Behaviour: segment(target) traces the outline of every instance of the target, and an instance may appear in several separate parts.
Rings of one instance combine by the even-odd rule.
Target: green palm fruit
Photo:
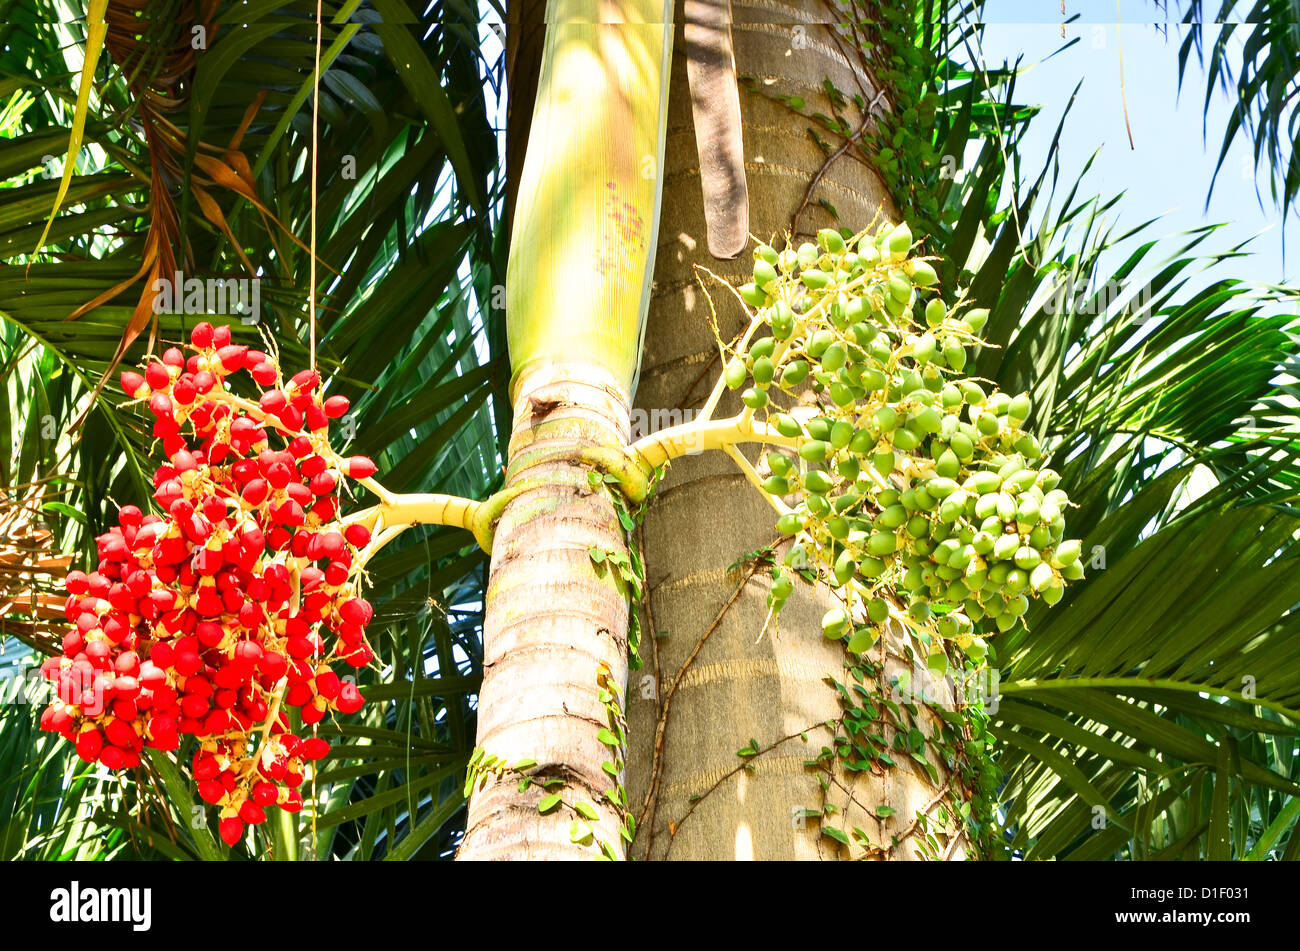
[[[936,463],[936,470],[937,474],[945,478],[954,479],[958,474],[960,470],[960,462],[957,455],[950,448],[942,453]]]
[[[924,314],[927,325],[932,328],[937,326],[942,323],[946,315],[946,311],[942,299],[936,298],[928,302],[925,309]]]
[[[806,498],[804,503],[807,507],[811,515],[818,519],[823,518],[829,514],[830,510],[830,503],[824,498],[823,494],[810,491],[810,494]],[[805,487],[807,483],[805,479]]]
[[[802,529],[803,521],[796,513],[791,512],[781,515],[777,522],[776,528],[782,534],[789,535],[793,535],[797,533]]]
[[[983,606],[973,598],[965,600],[964,609],[969,619],[974,622],[979,622],[985,617],[985,610]],[[971,649],[968,647],[967,652],[977,664],[982,660],[982,655],[978,658],[971,654]],[[983,640],[977,639],[976,640],[983,644]]]
[[[1029,434],[1024,434],[1015,440],[1013,444],[1016,451],[1022,454],[1028,459],[1037,459],[1041,457],[1041,450],[1035,437]]]
[[[937,500],[932,493],[928,491],[925,487],[921,487],[915,490],[915,500],[919,509],[923,511],[931,511],[937,506]]]
[[[748,352],[750,356],[756,359],[762,357],[771,357],[775,349],[775,339],[771,337],[764,337],[754,342],[750,347]]]
[[[884,388],[888,381],[883,372],[869,367],[862,372],[860,385],[867,390],[878,390]]]
[[[1054,522],[1061,516],[1061,512],[1059,504],[1053,499],[1045,497],[1039,506],[1039,519],[1043,522],[1049,525]]]
[[[1041,488],[1048,492],[1055,491],[1060,482],[1060,475],[1052,469],[1044,469],[1040,471],[1037,483]],[[1067,500],[1063,491],[1062,494],[1061,502],[1063,502]]]
[[[898,421],[898,413],[892,406],[882,406],[876,410],[873,418],[877,426],[881,433],[886,433],[891,432],[897,427]]]
[[[915,623],[922,624],[928,622],[931,616],[931,609],[930,604],[926,601],[918,598],[913,600],[908,609],[908,615]]]
[[[902,494],[899,490],[890,488],[880,491],[876,498],[879,505],[883,508],[898,503]]]
[[[854,454],[859,456],[864,455],[873,448],[876,442],[876,437],[871,431],[864,429],[856,430],[850,441],[848,447],[849,451]]]
[[[1040,514],[1040,503],[1031,496],[1027,495],[1021,497],[1017,506],[1016,519],[1018,523],[1027,523],[1031,526],[1039,520]]]
[[[837,514],[841,514],[861,500],[862,496],[855,490],[851,490],[835,497],[832,503],[832,508]]]
[[[979,334],[987,322],[988,314],[988,310],[984,308],[976,308],[967,311],[962,315],[962,319],[974,334]]]
[[[986,531],[981,530],[975,534],[972,540],[972,545],[977,554],[982,555],[986,555],[993,551],[995,546],[995,536]]]
[[[1028,609],[1028,599],[1025,595],[1021,594],[1013,597],[1007,600],[1007,612],[1014,617],[1021,617]]]
[[[1073,539],[1063,542],[1057,546],[1053,559],[1054,563],[1062,568],[1078,563],[1081,553],[1081,540]]]
[[[772,247],[764,243],[759,243],[756,247],[753,253],[755,261],[764,261],[772,265],[776,265],[779,259],[778,252]]]
[[[911,566],[904,572],[903,585],[908,591],[915,591],[924,586],[924,582],[921,570],[916,566]]]
[[[798,265],[798,256],[795,250],[790,248],[786,248],[779,253],[777,265],[783,274],[792,274]]]
[[[859,457],[853,455],[849,455],[837,461],[836,468],[839,475],[846,480],[850,482],[856,481],[860,473],[860,462]]]
[[[800,278],[803,284],[808,288],[812,290],[819,290],[828,286],[832,281],[832,276],[824,271],[813,268],[807,268],[800,271]]]
[[[853,653],[862,654],[871,648],[877,640],[877,630],[869,626],[863,626],[856,629],[848,643],[847,650]]]
[[[724,377],[728,387],[733,390],[738,389],[745,384],[748,377],[748,371],[743,361],[737,358],[729,362],[724,373]]]
[[[909,263],[908,267],[913,282],[916,286],[923,287],[933,286],[938,281],[938,277],[932,266],[924,261],[916,260]]]
[[[826,523],[827,528],[832,537],[838,540],[842,540],[848,537],[850,526],[848,520],[841,516],[837,515],[828,519]]]
[[[1020,546],[1018,536],[1011,534],[1005,534],[995,539],[993,550],[993,554],[994,558],[1000,561],[1005,561],[1013,558]]]
[[[756,308],[766,306],[768,295],[753,282],[741,285],[738,289],[741,298],[747,303]]]
[[[1039,552],[1032,548],[1026,545],[1018,548],[1014,555],[1014,560],[1018,568],[1028,571],[1041,563],[1041,556]]]
[[[1030,399],[1027,393],[1022,393],[1011,399],[1007,407],[1007,415],[1011,418],[1020,421],[1027,419],[1030,411]]]
[[[780,476],[773,475],[763,481],[762,486],[765,491],[775,496],[781,497],[789,494],[790,488],[787,479]]]
[[[1081,580],[1084,576],[1084,567],[1082,562],[1078,561],[1063,566],[1060,570],[1062,578],[1069,580]]]
[[[1055,581],[1055,576],[1049,564],[1045,562],[1041,562],[1034,566],[1030,574],[1030,587],[1035,592],[1041,592]]]
[[[967,358],[967,354],[965,348],[957,343],[949,343],[943,347],[943,355],[945,363],[951,368],[956,371],[960,371],[964,369]]]
[[[999,432],[1000,426],[997,417],[990,413],[981,411],[975,416],[975,424],[980,434],[984,436],[989,436]]]
[[[997,513],[1000,519],[1005,523],[1009,523],[1014,520],[1016,509],[1015,499],[1004,491],[997,494]]]
[[[1016,616],[1011,614],[1009,611],[997,618],[995,623],[1001,633],[1005,633],[1015,626],[1018,620]]]
[[[999,494],[995,493],[989,493],[979,497],[976,503],[975,510],[976,518],[985,519],[996,517]]]
[[[785,600],[793,591],[793,580],[787,575],[783,574],[775,577],[772,585],[771,592],[774,597],[779,600]]]
[[[913,283],[906,275],[900,272],[895,272],[887,279],[887,288],[891,296],[899,303],[906,304],[911,298],[913,291]]]
[[[934,561],[940,565],[947,565],[951,559],[952,555],[960,549],[961,543],[957,539],[949,538],[939,543],[931,557]]]
[[[836,342],[828,346],[821,355],[820,360],[823,369],[828,372],[833,372],[839,369],[844,365],[846,357],[845,351],[843,347],[840,343]]]
[[[775,265],[765,260],[760,259],[755,261],[754,272],[754,283],[756,287],[765,290],[769,284],[777,280],[778,276]]]
[[[780,476],[785,476],[789,471],[792,464],[790,459],[782,453],[775,451],[770,451],[765,455],[765,460],[769,469],[773,475]]]
[[[833,229],[827,228],[818,231],[817,236],[817,241],[821,248],[832,254],[839,254],[845,247],[843,238],[839,232]]]
[[[958,549],[952,554],[948,560],[948,565],[953,568],[959,571],[963,571],[971,562],[976,554],[972,545],[962,545],[959,543]]]
[[[809,366],[805,360],[796,360],[787,365],[781,372],[781,386],[797,386],[809,377]]]
[[[836,406],[843,407],[855,402],[858,397],[854,392],[852,388],[840,382],[836,382],[831,385],[829,390],[832,400]]]
[[[935,498],[942,500],[952,495],[957,489],[957,485],[955,481],[949,478],[941,477],[936,477],[929,480],[925,486],[925,491]]]
[[[918,539],[927,537],[929,533],[929,521],[924,517],[916,514],[907,520],[907,532],[914,538]]]
[[[788,339],[794,331],[795,316],[786,301],[778,300],[769,313],[769,322],[775,339],[782,340]]]
[[[949,409],[960,406],[964,400],[960,387],[953,383],[945,383],[940,392],[940,400],[943,406]]]
[[[815,332],[809,340],[806,349],[809,356],[815,360],[820,360],[825,351],[836,341],[835,335],[829,330],[822,329]]]
[[[939,516],[942,523],[953,524],[964,514],[965,501],[958,493],[941,501],[939,508]]]
[[[824,635],[831,640],[840,638],[849,622],[849,616],[843,608],[837,607],[831,609],[824,614],[821,624]]]
[[[849,331],[853,336],[856,344],[864,349],[868,348],[877,337],[878,331],[876,327],[872,324],[864,321],[852,324]]]
[[[755,360],[752,373],[756,386],[761,387],[767,387],[771,382],[775,374],[775,367],[771,360],[767,357],[761,357]]]
[[[878,557],[894,553],[897,549],[897,537],[892,531],[873,531],[868,540],[867,549],[868,553]]]
[[[1005,416],[1008,408],[1011,402],[1011,397],[1005,393],[1001,392],[995,392],[989,399],[987,405],[990,412],[997,416]]]
[[[876,579],[880,577],[885,573],[887,566],[883,560],[873,557],[865,557],[859,563],[859,573],[868,579]]]
[[[1064,593],[1064,588],[1060,581],[1054,580],[1041,590],[1042,600],[1049,605],[1054,605],[1060,601]]]
[[[765,391],[751,387],[743,391],[741,395],[742,402],[747,406],[753,409],[759,409],[766,405],[768,401],[768,397]]]
[[[857,569],[857,565],[849,551],[845,550],[838,556],[833,567],[833,574],[838,584],[842,585],[847,583],[853,576]]]
[[[787,437],[796,437],[802,434],[803,430],[798,421],[788,414],[782,413],[777,413],[769,416],[769,420],[775,427],[780,434]]]
[[[973,406],[979,406],[984,404],[986,398],[982,387],[974,381],[968,380],[961,380],[958,384],[964,396],[965,402]]]
[[[820,438],[808,440],[799,446],[798,453],[804,460],[812,462],[819,462],[826,459],[830,448],[828,443]]]
[[[879,624],[883,623],[889,616],[889,607],[888,602],[880,598],[875,598],[867,603],[867,610],[868,616],[874,623]]]
[[[905,452],[909,452],[917,447],[920,443],[920,438],[910,428],[902,428],[894,431],[892,439],[895,448]]]
[[[889,449],[885,449],[876,452],[873,456],[872,464],[875,471],[882,477],[888,477],[893,471],[895,464],[895,455],[893,451]]]
[[[901,504],[894,504],[884,509],[877,518],[876,522],[883,528],[892,530],[899,527],[908,521],[908,512]]]
[[[804,477],[804,485],[810,492],[821,495],[829,491],[833,486],[833,482],[827,474],[819,470],[810,470]]]
[[[1025,469],[1015,473],[1004,479],[1004,491],[1010,491],[1016,493],[1026,492],[1029,488],[1033,486],[1036,478],[1036,473],[1032,470]]]
[[[908,428],[921,435],[938,433],[941,427],[943,415],[934,406],[926,406],[908,422]]]
[[[1029,542],[1030,546],[1041,551],[1050,546],[1052,541],[1050,529],[1045,525],[1040,524],[1033,527],[1029,534]]]
[[[815,439],[824,441],[829,439],[830,433],[834,420],[828,417],[822,416],[811,418],[806,424],[806,428],[810,436]]]
[[[932,332],[926,331],[913,343],[913,356],[919,364],[925,364],[933,360],[938,351],[938,344]]]
[[[885,244],[892,260],[899,261],[904,259],[911,247],[913,240],[911,232],[906,223],[900,223],[889,232]]]
[[[968,490],[983,495],[995,493],[999,490],[1002,481],[997,473],[988,471],[978,471],[970,475],[964,482],[964,487]]]
[[[1008,571],[1006,579],[1002,586],[1008,591],[1014,594],[1024,589],[1028,583],[1028,576],[1026,572],[1018,568],[1014,568]]]

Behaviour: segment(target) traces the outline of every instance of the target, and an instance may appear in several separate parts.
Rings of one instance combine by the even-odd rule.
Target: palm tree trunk
[[[484,773],[484,784],[472,796],[460,859],[622,857],[624,812],[618,791],[623,753],[608,739],[621,733],[628,650],[629,590],[617,564],[630,564],[624,530],[598,470],[581,460],[583,452],[618,450],[629,441],[629,407],[652,252],[668,50],[663,0],[551,0],[532,124],[518,189],[507,279],[507,325],[511,357],[513,421],[503,511],[496,528],[484,618],[484,677],[479,699],[478,746],[499,762],[535,761],[526,785],[514,771]]]
[[[760,635],[767,614],[768,571],[743,562],[731,573],[726,567],[776,540],[773,510],[723,454],[708,453],[676,460],[656,494],[643,527],[648,586],[645,670],[629,686],[629,799],[642,821],[632,854],[657,859],[792,859],[862,855],[862,847],[841,848],[802,812],[830,802],[842,810],[833,823],[846,831],[857,825],[878,845],[906,832],[917,813],[938,804],[940,789],[901,753],[898,768],[853,774],[837,768],[825,793],[805,763],[831,743],[831,731],[819,726],[843,712],[829,676],[848,683],[843,646],[820,635],[820,617],[834,603],[827,589],[798,585],[781,615],[779,632]],[[828,6],[817,2],[733,2],[736,71],[756,77],[763,94],[742,89],[741,100],[752,231],[762,239],[781,238],[800,208],[798,231],[807,236],[834,223],[863,228],[878,214],[897,217],[886,183],[849,152],[829,166],[805,208],[805,191],[827,158],[799,119],[775,96],[800,96],[812,113],[826,100],[821,85],[827,76],[842,91],[873,101],[876,91],[852,53],[822,25]],[[698,164],[684,62],[675,55],[671,80],[663,210],[656,273],[637,406],[648,413],[700,405],[719,369],[706,301],[692,267],[701,263],[735,285],[751,279],[748,252],[733,262],[718,262],[707,255]],[[869,656],[885,663],[884,688],[902,667],[900,631],[887,632]],[[711,287],[724,340],[742,328],[742,312],[730,293]],[[735,752],[751,741],[771,750],[750,758],[752,773]],[[939,838],[950,855],[963,854],[961,835]],[[909,839],[887,857],[912,857]],[[929,736],[935,718],[922,708],[922,730]],[[838,223],[817,202],[824,197],[838,210]],[[881,804],[895,808],[893,819],[876,818]],[[737,402],[719,407],[719,416],[737,411]]]

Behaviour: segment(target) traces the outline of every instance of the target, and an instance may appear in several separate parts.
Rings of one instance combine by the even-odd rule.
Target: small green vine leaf
[[[878,805],[875,810],[875,814],[880,818],[888,818],[894,815],[895,811],[892,807],[885,805]]]
[[[598,738],[601,743],[607,746],[617,748],[620,744],[619,738],[609,730],[602,727],[598,733]]]
[[[594,808],[588,803],[580,801],[574,805],[574,809],[584,818],[593,822],[598,821],[599,816]]]
[[[590,547],[588,551],[589,556],[593,563],[597,564],[601,564],[605,561],[607,554],[604,550],[596,547]]]
[[[571,824],[569,833],[571,842],[582,844],[588,843],[593,837],[593,831],[590,825],[586,822],[582,820],[574,820]]]
[[[546,814],[552,811],[560,804],[561,798],[560,794],[550,794],[538,802],[538,812],[541,814]]]

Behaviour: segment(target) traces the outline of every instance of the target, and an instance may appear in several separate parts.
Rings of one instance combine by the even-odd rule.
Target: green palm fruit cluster
[[[1080,541],[1065,539],[1067,499],[1054,470],[1036,467],[1043,451],[1024,425],[1031,411],[1028,394],[1008,395],[963,375],[968,356],[989,314],[984,309],[945,305],[933,290],[938,276],[927,261],[911,256],[913,240],[907,225],[884,225],[874,234],[847,236],[828,228],[817,241],[781,251],[762,244],[755,250],[754,281],[739,289],[771,335],[760,336],[730,360],[723,377],[759,419],[798,447],[768,452],[765,491],[776,497],[799,499],[792,509],[781,502],[778,529],[794,539],[784,567],[775,568],[769,603],[778,612],[793,588],[791,571],[814,571],[840,592],[842,604],[826,614],[822,630],[860,653],[875,641],[880,624],[903,604],[912,629],[956,643],[977,664],[987,648],[982,635],[1007,631],[1020,622],[1034,597],[1053,605],[1062,598],[1065,582],[1083,577]],[[814,415],[789,412],[794,404],[814,405]]]

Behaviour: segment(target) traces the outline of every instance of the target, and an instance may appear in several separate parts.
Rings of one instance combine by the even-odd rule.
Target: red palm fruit
[[[125,700],[133,700],[140,692],[140,686],[138,681],[134,676],[126,675],[119,675],[113,680],[117,698]]]
[[[128,722],[121,719],[113,718],[105,726],[104,731],[109,743],[122,748],[130,748],[138,742],[138,736]]]
[[[285,797],[283,801],[279,803],[281,809],[286,812],[295,813],[301,810],[303,806],[303,800],[300,792],[295,789],[287,789],[285,792]]]
[[[155,390],[167,388],[171,383],[171,379],[166,367],[162,364],[158,363],[151,363],[146,367],[144,376],[146,381],[151,388]]]
[[[219,348],[230,343],[231,339],[231,330],[229,325],[219,325],[214,327],[212,346]]]
[[[191,332],[191,342],[193,346],[202,349],[206,349],[212,345],[214,334],[214,328],[212,324],[205,321],[195,325]]]
[[[313,701],[302,706],[301,711],[301,718],[303,723],[310,726],[320,722],[324,718],[327,707],[327,701],[322,697],[316,697]]]
[[[332,560],[342,557],[346,552],[346,542],[343,535],[336,531],[330,531],[318,535],[320,557]]]
[[[225,634],[225,630],[220,624],[208,621],[204,621],[197,624],[195,630],[196,635],[203,646],[210,648],[215,648],[220,644]]]
[[[275,509],[273,513],[273,518],[284,526],[291,527],[297,527],[305,524],[305,513],[301,504],[291,499]]]
[[[78,570],[74,570],[67,573],[65,577],[65,586],[69,593],[75,595],[81,595],[86,593],[89,589],[89,582],[88,577],[85,572]]]
[[[284,655],[274,651],[265,651],[258,663],[258,670],[265,676],[276,681],[282,678],[286,672],[288,665],[288,660]]]
[[[262,362],[250,368],[250,373],[255,381],[262,386],[267,386],[272,384],[276,381],[277,375],[277,371],[275,365],[270,362]]]
[[[238,610],[238,618],[240,626],[248,630],[256,629],[261,623],[263,619],[263,613],[261,607],[254,601],[250,600],[245,602]]]
[[[219,820],[219,834],[229,847],[233,848],[242,837],[244,833],[244,823],[237,816],[230,816]]]
[[[291,658],[302,659],[313,656],[316,650],[316,645],[310,637],[296,637],[289,638],[286,644],[286,649]]]
[[[234,658],[250,666],[258,666],[264,654],[264,648],[254,641],[241,640],[235,645]]]
[[[215,780],[222,770],[217,760],[213,755],[201,752],[196,754],[192,764],[192,770],[195,780],[201,782]]]
[[[182,448],[179,452],[172,453],[170,457],[173,465],[178,473],[184,473],[196,469],[198,464],[193,454],[186,449]]]
[[[331,419],[338,419],[345,415],[348,411],[350,405],[347,396],[337,395],[325,400],[322,407],[327,417]]]
[[[273,415],[279,415],[281,411],[287,407],[288,401],[284,391],[279,389],[272,389],[263,393],[259,400],[260,407],[266,412]]]
[[[71,714],[66,709],[60,708],[54,710],[51,719],[51,725],[54,731],[62,733],[66,733],[73,728],[75,721]]]
[[[368,545],[371,539],[371,532],[365,525],[359,524],[353,524],[347,526],[344,531],[344,537],[350,544],[357,548],[363,548]]]
[[[266,818],[265,810],[259,805],[252,801],[245,801],[240,808],[239,815],[240,819],[249,825],[257,825],[263,823]]]
[[[209,370],[200,370],[194,374],[194,385],[198,394],[204,395],[210,392],[216,384],[216,378]]]
[[[110,711],[112,715],[123,721],[133,721],[140,712],[140,708],[136,700],[119,698],[113,701],[111,705]]]
[[[316,558],[315,552],[319,546],[317,534],[303,531],[295,534],[290,547],[291,554],[298,558]]]
[[[193,377],[183,376],[177,381],[173,389],[173,395],[175,399],[180,405],[187,406],[193,403],[199,393]]]
[[[288,530],[279,526],[273,527],[267,536],[267,546],[273,551],[281,551],[288,547],[292,540],[292,535]]]
[[[348,715],[355,713],[361,709],[365,702],[364,698],[356,684],[351,681],[344,681],[341,686],[335,705],[339,712]]]
[[[348,475],[354,479],[367,478],[377,472],[377,467],[371,459],[365,456],[353,456],[345,461],[345,468]]]
[[[129,650],[121,653],[114,659],[114,669],[117,674],[133,677],[137,677],[141,671],[141,663],[138,654]]]
[[[196,720],[205,717],[211,708],[209,701],[203,697],[191,694],[181,698],[181,711],[187,718]]]
[[[149,402],[149,407],[154,416],[158,418],[172,418],[174,412],[172,402],[169,396],[164,393],[154,393]]]
[[[309,487],[297,481],[288,483],[285,489],[285,493],[288,498],[295,502],[305,510],[312,505],[315,499]]]
[[[240,662],[233,661],[221,666],[213,676],[218,686],[228,689],[236,689],[249,681],[252,677],[254,668],[250,665]]]
[[[266,481],[270,487],[279,490],[284,489],[294,477],[291,467],[278,461],[265,468]]]
[[[267,782],[259,782],[254,785],[252,789],[252,801],[258,805],[263,807],[276,804],[278,797],[278,791],[275,785]]]
[[[309,485],[310,491],[317,496],[324,496],[334,491],[337,485],[338,477],[332,472],[326,471],[317,474],[311,478]]]
[[[75,742],[76,751],[79,757],[86,762],[95,762],[103,746],[103,738],[97,728],[83,729],[77,736]]]
[[[301,682],[290,684],[286,691],[285,696],[285,703],[294,707],[300,707],[305,704],[310,703],[314,696],[311,686],[307,683]]]
[[[350,648],[345,652],[339,654],[346,663],[355,668],[361,668],[367,666],[374,658],[374,653],[368,646],[363,643]]]
[[[148,385],[143,375],[130,371],[122,371],[120,378],[123,389],[130,398],[140,398],[148,394]]]
[[[108,666],[108,659],[111,649],[108,641],[96,640],[86,644],[84,649],[87,656],[95,667],[100,668]]]
[[[345,602],[339,609],[339,615],[344,621],[363,627],[368,625],[373,616],[373,607],[365,598],[352,598]]]
[[[198,653],[193,652],[178,652],[175,656],[173,667],[181,676],[191,676],[201,671],[204,665]]]
[[[225,733],[230,728],[232,721],[228,710],[218,708],[211,711],[204,720],[204,728],[208,733],[215,734]]]
[[[85,642],[84,637],[80,630],[74,629],[65,634],[62,642],[63,650],[66,656],[73,657],[85,649]]]
[[[210,522],[215,523],[226,517],[227,511],[227,504],[223,498],[212,496],[204,500],[201,507],[204,515]]]
[[[152,645],[148,659],[142,663],[139,679],[144,686],[151,690],[156,690],[166,682],[165,668],[171,667],[174,659],[172,647],[165,643],[156,643]]]
[[[266,353],[260,350],[250,349],[245,357],[245,367],[251,370],[254,367],[264,362],[268,362],[270,359]]]
[[[338,675],[328,668],[324,669],[317,673],[315,680],[316,691],[319,695],[327,700],[334,700],[339,694],[341,685]]]
[[[313,449],[311,440],[305,436],[298,436],[289,442],[288,447],[289,459],[284,460],[290,464],[297,459],[303,459],[311,454]]]
[[[125,767],[126,763],[126,758],[122,750],[115,746],[103,746],[98,757],[98,761],[109,770],[119,770]]]
[[[328,468],[328,462],[322,456],[313,453],[308,455],[298,463],[298,469],[304,479],[309,479],[322,472]]]
[[[259,505],[266,499],[270,488],[266,480],[256,477],[245,485],[241,494],[242,499],[250,505],[255,506]]]
[[[248,350],[247,346],[228,344],[216,350],[216,356],[226,373],[233,373],[243,367]]]
[[[216,692],[213,699],[216,707],[227,710],[234,706],[238,699],[238,695],[236,691],[232,689],[221,689]]]
[[[345,583],[349,575],[349,566],[339,561],[328,564],[325,571],[325,579],[327,584],[334,586],[340,586]]]
[[[178,740],[176,720],[168,715],[156,714],[149,719],[147,726],[148,735],[154,744],[166,744]]]
[[[313,369],[306,369],[299,372],[292,377],[291,383],[300,390],[309,390],[314,388],[319,381],[319,373]]]
[[[177,367],[184,367],[185,363],[185,358],[181,350],[175,347],[170,347],[162,354],[162,362],[168,366]]]
[[[313,403],[307,406],[304,411],[305,424],[308,430],[312,432],[319,432],[328,428],[329,423],[328,418],[322,408]]]
[[[276,414],[283,424],[286,429],[293,431],[297,431],[301,429],[303,424],[303,415],[301,411],[295,407],[290,405],[285,407]]]
[[[330,748],[329,743],[324,739],[317,737],[312,737],[303,740],[300,753],[303,759],[314,761],[319,760],[328,755]]]

